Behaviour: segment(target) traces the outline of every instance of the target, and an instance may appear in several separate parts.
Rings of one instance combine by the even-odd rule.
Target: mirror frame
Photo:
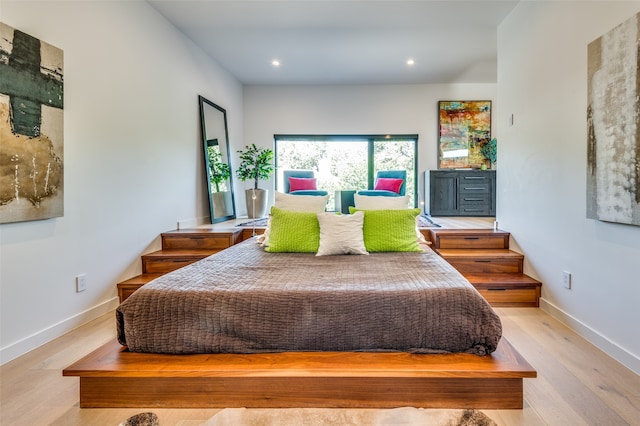
[[[198,96],[200,113],[201,127],[201,137],[202,141],[205,171],[205,177],[209,203],[210,219],[212,224],[237,218],[236,217],[235,200],[233,186],[233,178],[230,155],[226,110],[212,102],[202,96]],[[226,209],[225,214],[221,215],[216,215],[215,208],[214,193],[210,177],[211,164],[209,160],[209,151],[210,141],[217,140],[217,144],[220,148],[222,159],[228,165],[230,176],[226,182],[228,186],[230,194],[230,198],[226,196],[225,201],[230,201],[232,207]],[[220,136],[216,137],[212,136],[214,123],[209,122],[207,127],[206,112],[208,106],[213,108],[222,114],[222,121],[224,124],[224,128],[215,129],[215,134]],[[225,134],[221,135],[222,131]]]

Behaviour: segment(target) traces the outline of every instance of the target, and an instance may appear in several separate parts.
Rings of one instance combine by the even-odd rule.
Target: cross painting
[[[640,226],[640,106],[638,101],[640,93],[640,78],[638,49],[640,49],[640,13],[588,44],[588,87],[587,126],[588,133],[587,166],[587,217],[603,221],[635,225]]]
[[[0,223],[36,220],[63,216],[63,51],[0,22]]]

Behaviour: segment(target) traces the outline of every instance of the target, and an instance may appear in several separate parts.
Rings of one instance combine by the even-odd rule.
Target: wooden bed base
[[[63,376],[80,376],[80,408],[132,408],[137,407],[180,408],[215,408],[238,407],[284,408],[295,407],[390,408],[404,406],[433,408],[521,409],[523,405],[523,378],[536,378],[536,372],[503,337],[497,350],[489,356],[482,357],[469,354],[447,354],[427,355],[399,353],[333,352],[298,352],[255,354],[162,355],[129,352],[115,341],[105,345],[63,370]]]

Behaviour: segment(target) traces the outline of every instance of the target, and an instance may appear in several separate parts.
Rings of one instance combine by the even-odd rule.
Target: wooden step
[[[523,378],[536,378],[536,370],[502,337],[496,351],[486,356],[461,353],[447,354],[415,354],[400,352],[293,352],[246,354],[205,354],[171,355],[129,352],[115,341],[106,344],[63,370],[63,376],[80,376],[80,408],[130,408],[137,407],[182,408],[268,407],[389,408],[406,405],[431,408],[523,409]]]
[[[163,250],[181,249],[210,250],[221,250],[229,247],[241,241],[242,235],[242,231],[240,228],[227,231],[214,231],[211,229],[188,229],[176,230],[162,233],[161,236]]]
[[[247,228],[242,228],[242,232],[241,237],[242,241],[252,238],[254,236],[254,232],[255,230],[255,235],[259,235],[263,234],[266,230],[266,227],[256,227],[255,229],[252,227],[245,227]]]
[[[434,248],[460,249],[467,248],[504,249],[509,249],[510,232],[490,229],[434,229],[430,229],[432,243]]]
[[[523,266],[524,256],[514,251],[506,249],[436,249],[436,252],[462,273],[523,273]]]
[[[538,307],[541,293],[541,282],[527,275],[519,273],[462,273],[465,277],[485,298],[492,306],[501,307]]]
[[[129,297],[135,291],[139,288],[145,284],[164,274],[161,273],[152,273],[150,274],[142,274],[129,279],[124,281],[117,284],[119,300],[121,303]]]
[[[172,271],[207,257],[223,249],[209,249],[205,250],[199,249],[172,249],[170,250],[161,250],[141,256],[142,260],[142,270],[143,274],[150,273],[164,273]]]

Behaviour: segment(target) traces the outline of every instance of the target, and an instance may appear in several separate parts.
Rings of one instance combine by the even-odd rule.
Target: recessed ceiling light
[[[279,67],[281,65],[279,60],[275,59],[277,60],[272,60],[272,66],[277,67]]]
[[[411,66],[415,64],[415,61],[412,59],[408,59],[406,63],[407,65]]]

